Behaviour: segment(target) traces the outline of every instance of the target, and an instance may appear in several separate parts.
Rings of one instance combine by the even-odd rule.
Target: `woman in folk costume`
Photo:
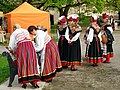
[[[68,66],[71,66],[71,71],[76,71],[77,70],[74,65],[81,65],[82,64],[81,59],[81,49],[79,35],[80,37],[81,27],[77,25],[78,20],[79,16],[76,14],[71,14],[73,15],[69,15],[68,18],[68,26],[65,33],[65,38],[67,39],[68,43],[68,53],[66,61],[67,60],[66,62]]]
[[[41,73],[40,71],[41,76],[41,80],[46,82],[50,82],[52,81],[52,77],[53,79],[56,75],[56,72],[58,72],[62,71],[62,67],[59,54],[58,49],[58,47],[56,43],[52,40],[51,41],[51,37],[47,34],[48,33],[41,30],[36,30],[36,27],[34,26],[29,26],[28,30],[30,34],[35,35],[35,48],[36,52],[42,51],[41,52],[41,56],[40,60],[41,64],[41,71],[40,69]],[[47,30],[46,28],[45,31]]]
[[[97,15],[93,14],[95,15],[92,15],[91,20],[90,18],[91,24],[88,29],[87,41],[86,54],[87,58],[86,56],[86,61],[89,63],[93,63],[92,66],[98,66],[98,63],[103,62],[102,52],[101,47],[101,39],[102,41],[101,35],[100,28],[97,23]]]
[[[62,67],[65,68],[67,68],[68,67],[66,62],[67,58],[66,56],[68,55],[68,42],[65,37],[65,34],[67,26],[67,21],[65,16],[61,16],[60,18],[59,16],[58,25],[58,40],[59,38],[58,45],[60,57],[62,63]]]
[[[107,42],[103,42],[103,54],[104,58],[105,58],[107,59],[103,62],[106,63],[110,63],[110,58],[114,57],[113,56],[113,49],[112,45],[114,40],[114,38],[112,34],[113,30],[112,27],[108,22],[108,20],[109,16],[105,13],[102,14],[104,25],[102,26],[103,36],[104,34],[107,38]]]
[[[33,45],[30,38],[29,33],[27,30],[20,28],[20,25],[19,24],[15,24],[13,27],[15,31],[11,34],[10,38],[9,47],[8,45],[9,50],[13,50],[15,55],[16,55],[17,60],[18,64],[18,81],[21,85],[22,84],[24,85],[21,87],[26,88],[27,86],[26,82],[27,83],[31,82],[31,84],[35,87],[40,87],[37,84],[38,81],[40,81],[40,76],[38,72],[37,65],[37,56]]]

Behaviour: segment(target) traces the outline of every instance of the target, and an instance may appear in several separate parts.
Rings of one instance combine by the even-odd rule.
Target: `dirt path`
[[[65,69],[60,73],[58,73],[56,78],[54,79],[52,83],[47,83],[43,89],[44,90],[120,90],[120,31],[116,31],[114,32],[115,40],[114,45],[115,57],[112,59],[110,64],[106,64],[102,63],[97,67],[93,67],[89,64],[84,61],[84,65],[83,66],[79,66],[76,68],[79,70],[74,72],[70,71],[70,68],[66,69]],[[81,39],[82,43],[82,55],[84,58],[85,46],[85,45]],[[83,34],[80,36],[83,37]]]

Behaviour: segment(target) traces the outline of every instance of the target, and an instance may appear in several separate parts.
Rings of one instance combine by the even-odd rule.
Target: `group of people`
[[[23,84],[22,87],[25,88],[27,87],[27,83],[31,83],[34,88],[39,88],[39,85],[36,83],[40,81],[51,82],[52,80],[56,75],[56,73],[62,71],[62,67],[60,58],[57,43],[50,39],[52,38],[47,34],[47,29],[38,25],[37,27],[33,26],[29,26],[28,29],[28,30],[21,28],[22,27],[18,24],[15,24],[13,27],[14,31],[11,35],[10,37],[10,41],[8,46],[8,50],[16,57],[17,66],[18,70],[18,82],[21,84]],[[31,39],[30,35],[32,35],[34,38],[35,39]]]
[[[86,46],[86,52],[85,54],[86,60],[88,63],[92,63],[92,66],[98,66],[98,63],[102,62],[105,63],[110,63],[110,58],[114,57],[113,56],[113,49],[112,45],[114,40],[114,38],[112,34],[113,30],[114,30],[112,26],[109,22],[108,20],[110,16],[105,13],[102,14],[103,22],[103,23],[101,27],[97,24],[98,20],[98,16],[95,14],[94,13],[90,19],[90,23],[91,22],[86,31],[84,35],[84,38]],[[58,24],[58,36],[59,40],[58,44],[60,57],[63,69],[64,68],[68,68],[66,67],[70,66],[72,71],[76,71],[75,65],[82,65],[81,56],[81,51],[80,40],[79,36],[81,31],[82,31],[81,27],[78,25],[79,17],[77,14],[72,14],[67,17],[63,16],[59,17]],[[106,60],[103,59],[106,58]]]
[[[27,87],[27,83],[31,83],[34,88],[39,88],[39,85],[36,83],[40,81],[51,82],[52,80],[56,75],[56,73],[62,71],[62,68],[67,68],[70,66],[71,71],[76,71],[75,65],[82,65],[83,63],[81,59],[81,53],[80,34],[82,30],[82,29],[78,24],[79,20],[79,16],[76,14],[72,14],[67,17],[63,16],[59,17],[58,22],[58,37],[59,39],[58,44],[52,40],[50,36],[47,32],[46,28],[40,25],[36,26],[30,26],[29,25],[28,30],[21,28],[20,24],[15,24],[13,27],[14,31],[11,35],[10,37],[10,41],[8,46],[8,50],[16,57],[16,59],[18,70],[18,83],[23,84],[22,87],[25,88]],[[108,22],[108,17],[109,17],[105,12],[103,15],[103,20],[104,24],[100,27],[98,26],[97,21],[97,15],[92,15],[91,19],[90,20],[91,24],[90,25],[87,29],[85,33],[84,38],[86,45],[86,51],[85,55],[86,57],[86,61],[90,63],[93,63],[92,66],[96,66],[101,62],[109,63],[110,62],[110,58],[113,57],[113,51],[112,44],[114,40],[114,38],[112,34],[113,30],[111,26]],[[103,59],[105,56],[106,60],[104,61]]]

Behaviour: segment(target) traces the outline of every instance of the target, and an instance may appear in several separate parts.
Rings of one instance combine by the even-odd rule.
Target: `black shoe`
[[[35,82],[30,82],[31,85],[35,88],[37,88],[35,84],[33,83]]]
[[[111,63],[109,62],[103,61],[105,62],[102,63]]]
[[[51,80],[45,81],[48,83],[52,82],[52,78]]]
[[[26,89],[27,85],[25,83],[24,85],[23,83],[22,88]]]
[[[71,68],[71,71],[77,71],[77,69],[75,68]]]
[[[99,65],[96,64],[92,64],[91,66],[95,67]]]
[[[68,68],[68,66],[62,66],[62,68]]]
[[[40,85],[36,84],[36,87],[39,88],[39,86]]]

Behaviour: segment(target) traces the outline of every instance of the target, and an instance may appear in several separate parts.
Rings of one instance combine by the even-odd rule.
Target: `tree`
[[[13,10],[14,9],[20,4],[18,0],[0,0],[0,11],[4,11],[2,12],[7,13]]]

